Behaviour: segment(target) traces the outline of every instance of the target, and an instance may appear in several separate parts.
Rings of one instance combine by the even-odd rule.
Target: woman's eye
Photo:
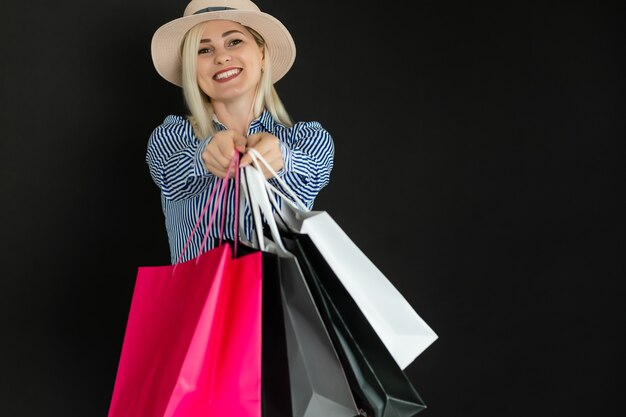
[[[242,41],[241,39],[234,39],[229,42],[229,46],[234,46],[239,44],[243,42]]]
[[[209,48],[201,48],[200,50],[199,48],[198,54],[205,54],[211,52],[211,49]]]

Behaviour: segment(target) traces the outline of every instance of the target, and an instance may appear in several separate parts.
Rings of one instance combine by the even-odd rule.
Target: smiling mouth
[[[214,75],[213,79],[217,80],[218,81],[225,81],[235,77],[242,71],[240,68],[234,68],[219,73],[215,75]]]

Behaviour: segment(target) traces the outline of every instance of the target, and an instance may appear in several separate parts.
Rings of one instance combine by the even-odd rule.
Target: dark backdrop
[[[258,3],[289,26],[299,50],[295,66],[276,87],[295,120],[319,120],[335,137],[336,157],[331,184],[320,193],[315,208],[327,210],[403,294],[440,337],[405,370],[428,405],[425,416],[614,416],[624,396],[617,383],[623,379],[624,329],[624,226],[617,199],[623,192],[622,170],[625,108],[624,17],[613,3],[426,1],[369,4],[361,1],[311,1],[263,0]],[[183,12],[185,0],[81,2],[63,1],[36,3],[4,1],[0,18],[1,55],[0,170],[1,199],[0,362],[0,414],[8,417],[105,416],[108,410],[137,266],[169,263],[158,190],[149,177],[143,155],[150,132],[167,114],[183,112],[181,93],[156,75],[149,53],[151,35],[158,26]]]

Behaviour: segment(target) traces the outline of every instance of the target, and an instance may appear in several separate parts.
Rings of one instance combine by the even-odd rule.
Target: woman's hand
[[[224,178],[227,173],[229,165],[236,152],[245,152],[246,144],[246,137],[231,130],[225,130],[216,133],[205,148],[202,154],[202,159],[207,169],[219,178]],[[231,177],[235,175],[234,168],[231,172]]]
[[[255,149],[268,163],[275,172],[278,172],[284,166],[279,145],[279,141],[277,137],[267,132],[259,132],[249,136],[247,140],[247,149]],[[241,167],[248,165],[252,162],[252,158],[249,154],[244,154],[240,162]],[[265,178],[269,178],[273,177],[273,174],[267,170],[263,163],[259,164],[262,167]]]

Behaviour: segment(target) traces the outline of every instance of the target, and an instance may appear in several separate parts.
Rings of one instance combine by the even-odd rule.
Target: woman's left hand
[[[275,136],[266,132],[260,132],[248,136],[246,149],[255,149],[268,163],[275,172],[278,172],[284,166],[279,145],[279,139]],[[240,166],[244,166],[249,165],[252,161],[251,155],[244,154],[240,162]],[[273,173],[268,172],[265,166],[261,164],[265,178],[271,178]]]

